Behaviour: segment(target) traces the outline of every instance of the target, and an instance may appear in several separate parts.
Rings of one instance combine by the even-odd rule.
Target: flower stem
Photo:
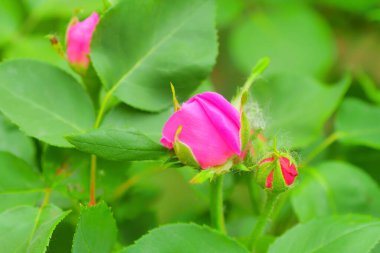
[[[275,193],[267,192],[267,199],[263,212],[256,223],[254,228],[249,239],[249,248],[254,249],[256,248],[257,244],[257,243],[262,236],[266,227],[268,222],[270,221],[273,209],[274,206],[277,200],[279,194]]]
[[[96,175],[97,163],[97,159],[96,155],[91,155],[91,159],[90,178],[90,197],[89,206],[94,206],[96,203]],[[100,128],[99,127],[101,123],[109,101],[113,94],[114,90],[115,89],[111,89],[104,97],[99,109],[94,126],[94,129]]]
[[[225,233],[224,215],[223,210],[223,175],[218,175],[220,176],[216,176],[210,184],[210,208],[211,222],[212,226],[218,230],[223,233]]]
[[[97,158],[95,155],[91,155],[91,162],[90,179],[90,197],[89,206],[94,206],[96,203],[96,174]]]

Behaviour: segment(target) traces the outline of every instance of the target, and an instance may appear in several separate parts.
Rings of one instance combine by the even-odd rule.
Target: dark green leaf
[[[45,252],[53,231],[58,224],[69,212],[62,212],[59,208],[49,205],[42,208],[38,208],[27,206],[22,206],[7,210],[1,213],[0,214],[0,243],[2,252],[25,253],[25,252],[32,253],[41,253]]]
[[[40,175],[24,161],[8,153],[0,152],[0,166],[1,170],[0,183],[0,212],[6,209],[20,205],[30,204],[33,205],[42,200],[44,189],[44,185]]]
[[[141,0],[122,1],[104,15],[97,29],[92,44],[91,55],[96,70],[106,88],[114,90],[117,97],[126,103],[137,108],[150,111],[159,111],[171,105],[170,81],[174,84],[180,100],[187,97],[201,82],[209,74],[215,61],[217,49],[216,31],[214,27],[214,16],[215,9],[213,0],[191,0],[185,1],[181,0],[163,1]]]
[[[116,241],[117,231],[116,223],[108,206],[103,202],[91,207],[86,206],[82,207],[78,225],[74,237],[72,252],[75,253],[83,253],[87,252],[96,253],[109,253],[113,247]]]
[[[64,138],[64,136],[84,132],[86,128],[90,128],[94,120],[94,111],[90,99],[77,81],[69,75],[56,67],[41,62],[30,60],[13,60],[0,65],[0,109],[10,120],[18,125],[23,131],[29,135],[40,139],[52,145],[67,147],[71,145]]]
[[[346,216],[340,216],[317,219],[305,224],[301,224],[288,231],[276,240],[269,249],[269,253],[321,253],[344,252],[353,252],[368,253],[377,244],[380,239],[380,220],[363,216],[348,215]]]
[[[346,78],[339,83],[329,87],[313,79],[299,76],[289,75],[278,75],[268,80],[257,83],[253,86],[253,94],[262,107],[266,115],[267,127],[264,132],[270,137],[277,137],[280,145],[284,143],[293,147],[305,147],[317,139],[320,135],[324,124],[334,111],[348,88],[350,81]],[[323,104],[320,100],[323,99]]]
[[[316,168],[308,168],[301,172],[305,176],[300,179],[301,183],[295,186],[292,192],[291,198],[294,209],[300,221],[304,222],[317,217],[327,216],[337,214],[359,213],[380,216],[380,189],[376,182],[368,175],[363,171],[356,167],[346,163],[340,162],[331,162],[323,163]]]
[[[372,106],[368,104],[357,99],[349,98],[344,101],[337,115],[335,126],[336,130],[340,135],[340,140],[345,143],[350,144],[363,145],[368,146],[374,148],[380,149],[380,106]]]
[[[144,160],[153,160],[165,155],[166,153],[164,148],[147,137],[143,134],[133,129],[97,129],[89,132],[85,134],[67,137],[67,139],[78,149],[85,152],[97,155],[106,159],[113,160],[127,160],[131,161]]]
[[[207,227],[193,224],[171,224],[154,229],[137,241],[131,246],[123,250],[121,253],[147,253],[145,252],[154,253],[172,252],[191,253],[197,253],[201,252],[214,253],[226,252],[231,253],[248,253],[248,250],[230,238],[222,234]]]

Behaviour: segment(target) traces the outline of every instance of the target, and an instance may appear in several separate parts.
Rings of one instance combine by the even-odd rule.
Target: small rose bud
[[[264,159],[259,163],[259,167],[256,173],[256,180],[263,188],[270,189],[274,192],[282,192],[286,190],[292,185],[294,181],[298,174],[295,163],[291,161],[293,160],[288,155],[284,155],[278,156],[275,155]]]
[[[237,109],[230,104],[224,97],[217,93],[211,92],[206,92],[193,97],[183,104],[169,119],[165,124],[163,128],[161,143],[166,147],[170,149],[174,148],[177,156],[183,163],[195,166],[199,166],[204,169],[212,167],[217,167],[226,164],[232,164],[232,159],[241,154],[241,142],[240,131],[241,127],[240,114]],[[224,166],[223,171],[227,170]]]
[[[87,69],[89,64],[89,60],[90,46],[93,34],[97,25],[99,21],[99,15],[95,12],[90,16],[81,22],[75,19],[69,24],[66,37],[67,41],[67,50],[66,52],[68,60],[73,69],[82,75]]]

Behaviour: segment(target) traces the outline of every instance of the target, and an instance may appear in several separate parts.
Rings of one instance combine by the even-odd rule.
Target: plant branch
[[[339,132],[334,132],[329,136],[313,150],[312,150],[309,154],[304,160],[300,166],[300,167],[304,167],[308,164],[322,152],[333,143],[337,140],[342,137],[343,134]]]

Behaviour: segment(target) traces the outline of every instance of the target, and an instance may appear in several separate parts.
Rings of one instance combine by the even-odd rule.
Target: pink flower
[[[67,33],[67,54],[68,60],[72,66],[76,69],[87,69],[89,64],[89,60],[90,46],[93,34],[97,25],[99,21],[99,15],[94,12],[86,19],[81,22],[77,20],[72,21],[68,28]]]
[[[160,142],[167,148],[172,149],[178,133],[177,140],[188,147],[192,154],[195,161],[204,169],[211,167],[222,165],[232,158],[241,154],[240,128],[241,128],[240,115],[236,108],[231,105],[224,97],[217,93],[211,92],[206,92],[193,97],[183,104],[181,108],[172,115],[163,127],[163,136]]]
[[[282,176],[287,186],[290,186],[298,175],[298,173],[296,169],[295,164],[291,163],[287,157],[281,156],[279,159]],[[273,186],[273,180],[274,168],[267,177],[265,187],[268,188],[272,188]],[[260,162],[260,166],[261,166],[266,163],[273,163],[275,159],[274,157],[270,157],[265,159]]]

